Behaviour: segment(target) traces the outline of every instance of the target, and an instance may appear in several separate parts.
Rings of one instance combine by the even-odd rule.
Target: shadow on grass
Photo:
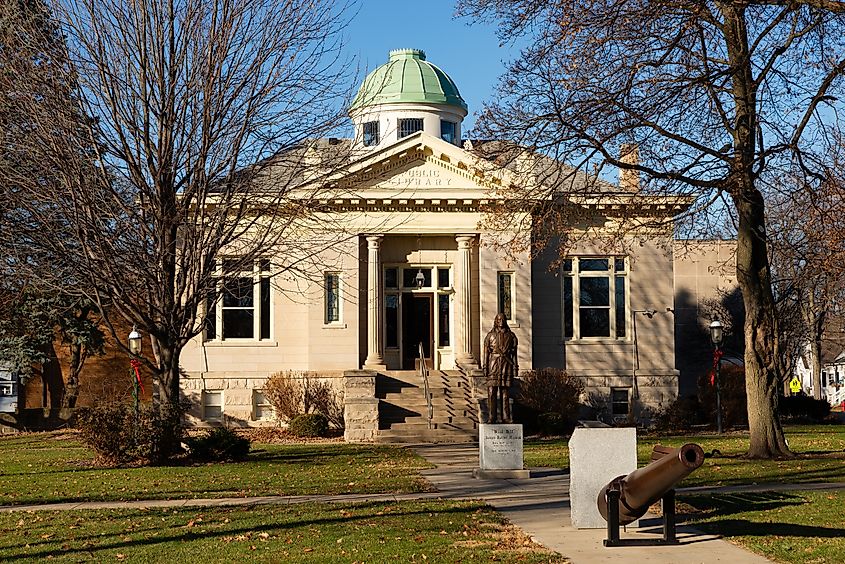
[[[789,506],[799,506],[808,502],[802,497],[791,493],[775,492],[756,492],[752,493],[741,493],[719,494],[696,496],[684,496],[679,499],[684,503],[692,507],[697,511],[690,513],[679,513],[679,520],[687,521],[691,520],[714,519],[750,511],[767,511]]]
[[[223,528],[216,527],[212,530],[199,531],[186,525],[167,528],[168,534],[140,539],[129,539],[126,534],[137,535],[162,530],[147,528],[130,532],[122,531],[108,534],[98,533],[75,537],[74,542],[93,540],[100,541],[95,545],[86,544],[77,548],[49,549],[48,545],[61,539],[54,539],[7,545],[4,549],[4,561],[39,558],[68,557],[78,554],[88,557],[111,550],[198,540],[243,534],[255,535],[264,532],[276,534],[299,527],[313,527],[342,523],[371,522],[375,519],[380,519],[384,514],[380,509],[392,504],[381,502],[365,502],[352,504],[339,504],[323,509],[337,516],[300,520],[281,511],[277,522],[251,525],[246,523]],[[473,514],[483,505],[469,502],[460,506],[435,509],[440,514]],[[419,509],[407,511],[390,511],[389,517],[406,517],[421,516],[418,522],[423,523],[432,510],[424,503]],[[114,517],[126,519],[150,515],[154,511],[123,512]],[[199,512],[208,512],[211,508],[185,508],[177,513],[189,515]],[[12,549],[39,548],[40,550],[18,554],[11,553]],[[242,512],[256,506],[241,506],[229,510]],[[345,508],[350,509],[358,514],[347,516],[341,512]],[[238,521],[246,517],[235,517]]]

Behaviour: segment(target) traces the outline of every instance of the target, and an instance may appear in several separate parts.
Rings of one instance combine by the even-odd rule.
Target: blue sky
[[[454,19],[455,3],[450,0],[434,0],[411,2],[400,0],[362,0],[359,11],[350,24],[346,33],[348,40],[347,49],[353,55],[359,57],[361,66],[368,71],[386,62],[389,50],[403,48],[417,48],[425,51],[427,60],[438,66],[453,78],[469,107],[469,114],[464,122],[464,133],[472,127],[483,102],[491,98],[498,78],[505,70],[504,61],[512,59],[518,54],[508,46],[500,47],[493,27],[487,24],[471,23],[466,18]]]

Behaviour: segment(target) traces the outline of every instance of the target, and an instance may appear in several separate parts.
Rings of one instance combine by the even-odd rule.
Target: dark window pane
[[[209,297],[206,301],[206,315],[204,323],[205,325],[205,336],[206,340],[211,340],[216,339],[216,303],[213,297]]]
[[[610,326],[609,309],[580,308],[580,337],[610,337]]]
[[[609,295],[609,287],[610,279],[606,277],[582,277],[579,281],[580,283],[579,306],[610,306]]]
[[[569,277],[565,277],[563,280],[564,286],[564,338],[573,338],[573,297],[572,284],[573,280]]]
[[[441,120],[441,138],[449,143],[454,144],[456,135],[456,124],[452,122]]]
[[[450,339],[449,326],[450,320],[449,309],[449,295],[445,294],[440,294],[438,297],[439,332],[438,346],[445,347],[450,346]]]
[[[271,268],[271,263],[269,259],[261,259],[259,263],[261,272],[270,272]]]
[[[423,129],[423,118],[407,118],[398,120],[398,138],[403,138]]]
[[[410,288],[417,288],[416,277],[420,271],[423,273],[424,279],[423,287],[431,287],[432,268],[426,268],[418,269],[411,268],[403,269],[403,287]]]
[[[260,279],[260,339],[270,339],[270,313],[271,291],[270,280],[267,276]]]
[[[363,142],[365,146],[371,146],[378,145],[380,137],[379,126],[379,121],[372,121],[363,123]]]
[[[243,268],[240,259],[223,259],[222,264],[223,274],[229,275],[236,272],[240,272]]]
[[[249,309],[223,309],[223,330],[224,338],[253,338],[254,334],[254,330],[253,319],[254,319],[253,310]]]
[[[613,388],[611,391],[611,409],[613,415],[627,415],[629,407],[629,391],[625,388]]]
[[[394,348],[398,346],[398,300],[399,296],[396,294],[389,294],[385,296],[385,346]]]
[[[579,271],[583,272],[588,271],[607,271],[609,268],[609,263],[608,259],[604,258],[600,259],[585,259],[583,258],[579,260]]]
[[[625,337],[626,333],[626,319],[625,296],[625,276],[615,276],[615,319],[616,327],[615,329],[617,337]]]
[[[448,288],[450,285],[450,268],[438,268],[438,288]]]
[[[397,268],[387,268],[385,271],[385,288],[398,288]]]
[[[339,290],[339,276],[336,274],[327,274],[325,277],[325,297],[326,301],[325,308],[325,323],[330,323],[339,321],[339,305],[340,301]]]
[[[503,313],[508,320],[512,320],[512,278],[510,273],[500,273],[498,277],[498,313]]]
[[[573,267],[573,263],[572,259],[565,259],[563,262],[563,271],[566,272],[572,272]]]
[[[614,261],[614,267],[615,271],[620,272],[625,271],[625,259],[623,258],[615,258]]]
[[[239,277],[237,278],[231,278],[224,280],[223,289],[223,307],[253,307],[253,279],[250,277]]]

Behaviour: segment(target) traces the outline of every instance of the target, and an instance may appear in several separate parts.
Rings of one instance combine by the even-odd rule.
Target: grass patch
[[[748,433],[736,433],[720,436],[711,433],[700,434],[660,436],[656,435],[641,435],[638,439],[638,458],[640,467],[650,462],[652,446],[659,444],[677,447],[689,442],[698,443],[709,455],[703,465],[681,483],[679,487],[700,486],[714,486],[756,483],[781,483],[840,482],[845,481],[845,425],[795,425],[784,428],[791,448],[798,456],[789,460],[748,460],[742,457],[748,448]],[[566,438],[547,441],[533,440],[524,442],[524,458],[526,466],[555,467],[569,469],[569,454]]]
[[[384,446],[351,445],[339,443],[290,445],[254,444],[247,460],[240,462],[202,464],[198,465],[125,468],[103,468],[92,465],[93,454],[71,435],[39,433],[0,438],[0,504],[27,504],[81,501],[120,501],[124,500],[241,497],[269,495],[290,495],[394,492],[401,493],[424,491],[428,486],[418,471],[431,465],[407,449]]]
[[[20,562],[52,561],[193,562],[308,562],[522,562],[526,563],[565,562],[563,558],[535,544],[490,509],[476,502],[418,501],[420,502],[329,505],[320,504],[164,510],[128,510],[10,513],[0,514],[0,552],[5,559]]]
[[[817,492],[802,492],[778,493],[774,492],[703,496],[685,496],[680,498],[686,510],[685,518],[697,528],[721,535],[741,546],[779,562],[806,564],[841,563],[845,552],[845,513],[842,508],[845,503],[845,491]]]

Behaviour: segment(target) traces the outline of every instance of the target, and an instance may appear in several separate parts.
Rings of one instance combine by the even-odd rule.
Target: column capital
[[[469,248],[476,238],[476,234],[459,234],[455,236],[459,249],[464,249]]]
[[[372,235],[366,235],[366,239],[368,242],[368,248],[379,248],[380,244],[384,237],[384,235],[380,234],[376,234]]]

